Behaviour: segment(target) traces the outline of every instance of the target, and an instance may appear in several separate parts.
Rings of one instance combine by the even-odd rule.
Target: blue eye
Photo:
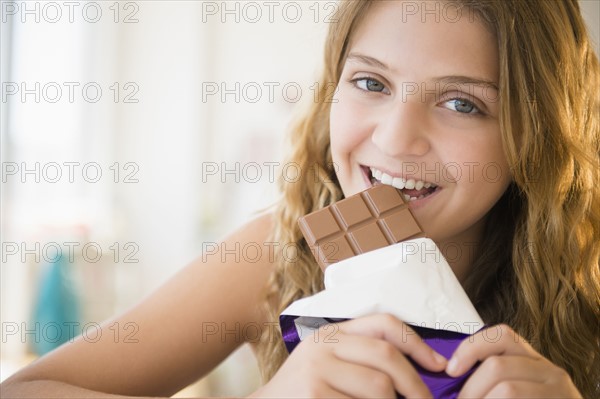
[[[477,114],[481,113],[479,109],[471,102],[467,100],[459,98],[456,98],[445,102],[444,104],[448,104],[448,106],[444,105],[446,109],[447,108],[463,114]]]
[[[366,78],[358,78],[351,81],[360,89],[365,91],[378,92],[382,92],[385,90],[385,86],[380,82],[374,79],[364,77]]]

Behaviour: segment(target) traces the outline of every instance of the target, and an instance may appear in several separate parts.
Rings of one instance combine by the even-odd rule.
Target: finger
[[[392,344],[404,354],[409,356],[420,365],[431,371],[442,371],[445,367],[447,362],[446,358],[436,352],[421,339],[412,328],[395,317],[388,314],[377,314],[344,322],[338,324],[340,331],[347,334],[367,336],[373,338],[382,339]]]
[[[312,396],[312,397],[319,398],[335,398],[346,399],[353,398],[353,396],[350,396],[332,387],[323,387],[319,392]]]
[[[477,361],[482,361],[491,356],[503,355],[524,356],[536,359],[542,358],[524,339],[517,334],[509,327],[505,325],[497,325],[481,331],[466,339],[461,343],[453,354],[447,366],[446,371],[450,376],[456,377],[461,375],[470,369]]]
[[[375,369],[358,364],[351,363],[343,361],[339,361],[334,365],[335,373],[332,369],[331,376],[326,380],[333,390],[340,392],[351,397],[364,398],[388,398],[395,399],[396,395],[394,389],[390,376],[385,373]]]
[[[542,383],[546,382],[548,373],[548,364],[544,361],[521,356],[491,356],[485,360],[467,381],[459,394],[459,398],[480,398],[492,391],[494,387],[500,384],[504,381],[518,380],[519,381],[528,381],[538,383]]]
[[[338,358],[342,360],[375,370],[382,375],[387,377],[390,386],[400,393],[407,397],[430,397],[431,393],[418,374],[414,367],[400,351],[392,344],[384,340],[356,335],[344,335],[341,337],[342,345],[336,345],[332,353]]]
[[[491,391],[484,396],[479,396],[486,398],[543,398],[545,399],[553,397],[561,397],[559,396],[554,396],[552,392],[548,390],[549,387],[536,382],[526,381],[504,381],[495,386]]]
[[[295,396],[293,392],[291,397],[301,399],[305,399],[306,397],[317,398],[334,398],[347,399],[355,397],[347,394],[330,386],[321,386],[317,391],[311,392],[307,395],[298,395],[297,392]]]

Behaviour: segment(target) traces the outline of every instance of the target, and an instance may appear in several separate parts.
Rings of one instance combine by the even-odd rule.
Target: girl
[[[320,97],[293,131],[291,160],[303,166],[301,181],[281,183],[283,197],[276,211],[254,220],[224,240],[226,249],[252,242],[263,243],[263,257],[256,262],[222,263],[219,256],[192,263],[146,301],[115,320],[138,323],[139,344],[112,343],[110,333],[94,344],[80,340],[64,346],[16,374],[3,385],[3,396],[107,397],[106,392],[122,395],[170,395],[209,371],[249,337],[205,333],[207,324],[231,330],[235,324],[273,326],[280,312],[294,300],[322,290],[322,274],[305,245],[296,223],[299,217],[376,184],[393,184],[409,196],[414,214],[445,256],[487,325],[493,326],[464,341],[449,361],[440,357],[391,315],[374,315],[340,323],[335,345],[319,338],[304,341],[288,356],[277,328],[263,328],[260,342],[253,342],[266,382],[252,397],[395,397],[395,391],[412,398],[430,395],[406,356],[428,369],[460,376],[477,362],[481,364],[462,389],[462,397],[598,397],[600,380],[600,189],[596,184],[600,177],[600,70],[576,1],[487,1],[463,0],[450,2],[368,1],[341,2],[327,39]],[[296,243],[297,257],[272,250]]]

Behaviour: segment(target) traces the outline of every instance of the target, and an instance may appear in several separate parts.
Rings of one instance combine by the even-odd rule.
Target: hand
[[[582,398],[567,372],[555,365],[537,352],[521,337],[506,325],[497,325],[477,333],[462,342],[453,355],[448,364],[446,371],[450,376],[460,376],[472,367],[478,360],[482,362],[478,369],[470,376],[459,394],[459,398],[515,398],[519,397],[536,398]]]
[[[447,362],[445,358],[435,352],[408,326],[393,316],[385,314],[379,314],[321,327],[315,334],[313,338],[307,337],[299,344],[269,383],[250,396],[253,397],[300,397],[304,398],[327,397],[396,398],[395,390],[407,397],[431,397],[431,394],[405,355],[426,369],[437,372],[444,370]]]

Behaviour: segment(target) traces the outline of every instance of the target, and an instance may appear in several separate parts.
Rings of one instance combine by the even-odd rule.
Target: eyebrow
[[[447,85],[450,84],[467,84],[491,87],[496,90],[498,90],[498,84],[492,80],[460,75],[451,75],[432,78],[433,82]],[[392,69],[384,63],[375,58],[361,54],[355,53],[351,53],[347,56],[347,60],[360,62],[389,72]]]
[[[489,80],[471,77],[467,76],[455,75],[451,75],[449,76],[437,77],[432,79],[433,82],[438,83],[445,85],[457,84],[474,85],[488,87],[490,87],[498,91],[498,87],[496,82]]]
[[[376,67],[386,70],[390,70],[390,68],[385,64],[375,58],[368,56],[356,53],[351,53],[347,55],[347,60],[354,61],[354,60],[360,62]]]

